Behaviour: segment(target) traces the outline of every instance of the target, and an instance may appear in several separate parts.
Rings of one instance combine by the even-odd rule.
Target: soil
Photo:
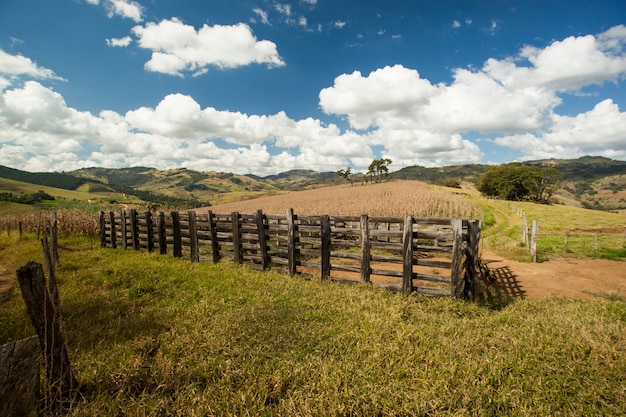
[[[482,259],[489,269],[495,286],[499,291],[519,299],[529,299],[553,296],[560,296],[591,300],[606,298],[611,295],[626,298],[626,263],[622,262],[583,258],[579,259],[565,258],[555,259],[538,263],[529,263],[512,261],[490,252],[483,252]],[[14,271],[8,271],[0,264],[0,303],[5,299],[13,285],[17,285],[16,275]]]
[[[560,296],[591,300],[603,298],[610,296],[621,296],[622,299],[626,298],[626,263],[622,262],[587,258],[560,258],[538,263],[515,262],[489,252],[483,252],[482,259],[489,269],[492,277],[498,290],[519,299],[529,299],[552,296]]]

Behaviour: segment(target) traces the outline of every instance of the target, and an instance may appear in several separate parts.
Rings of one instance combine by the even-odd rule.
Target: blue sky
[[[410,165],[435,166],[600,155],[626,161],[626,2],[622,0],[513,1],[501,0],[448,1],[256,0],[0,0],[0,164],[29,171],[65,171],[94,166],[110,167],[147,166],[163,169],[182,167],[199,170],[267,175],[294,169],[366,171],[372,159],[391,158],[391,171]]]

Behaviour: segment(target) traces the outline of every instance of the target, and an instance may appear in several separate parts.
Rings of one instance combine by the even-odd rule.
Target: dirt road
[[[626,263],[613,261],[584,258],[579,259],[567,258],[561,258],[539,263],[529,263],[512,261],[489,252],[483,252],[482,258],[489,268],[499,290],[519,299],[529,299],[555,295],[584,299],[598,299],[610,294],[620,295],[626,299]]]

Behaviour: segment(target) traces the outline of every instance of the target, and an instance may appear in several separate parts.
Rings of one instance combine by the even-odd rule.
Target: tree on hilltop
[[[382,159],[377,159],[372,161],[368,168],[368,174],[370,178],[375,177],[377,182],[381,182],[383,175],[388,175],[388,167],[392,162],[392,160],[388,158],[384,158]]]
[[[563,179],[563,174],[557,170],[553,168],[542,169],[536,166],[530,166],[519,163],[510,163],[489,167],[482,176],[478,184],[478,190],[483,194],[489,196],[495,196],[509,200],[517,201],[528,200],[536,202],[547,202],[560,187]]]
[[[345,170],[341,169],[341,170],[336,171],[337,175],[349,181],[352,186],[353,184],[351,168],[349,167],[348,166]]]

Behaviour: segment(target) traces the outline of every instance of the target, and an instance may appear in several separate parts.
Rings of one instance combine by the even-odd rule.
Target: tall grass
[[[5,231],[10,230],[17,231],[20,224],[23,233],[36,233],[38,228],[42,234],[50,227],[52,212],[56,212],[57,222],[57,230],[68,235],[79,236],[97,236],[99,232],[99,216],[97,211],[93,209],[77,208],[57,208],[53,210],[41,210],[37,211],[33,210],[17,215],[11,215],[7,214],[0,216],[0,230]]]
[[[624,415],[626,411],[626,304],[620,301],[584,301],[558,298],[491,304],[470,303],[446,298],[403,297],[368,285],[348,286],[314,279],[309,281],[268,272],[258,272],[230,263],[192,263],[180,259],[130,251],[100,249],[97,241],[89,238],[65,238],[61,240],[61,262],[58,273],[66,335],[77,376],[83,386],[68,415],[76,416],[123,415],[127,416],[290,415],[300,416],[391,415],[421,416],[482,415]],[[14,293],[9,301],[0,305],[0,343],[32,335],[19,294]],[[33,239],[0,236],[1,256],[12,255],[18,263],[37,256]]]

